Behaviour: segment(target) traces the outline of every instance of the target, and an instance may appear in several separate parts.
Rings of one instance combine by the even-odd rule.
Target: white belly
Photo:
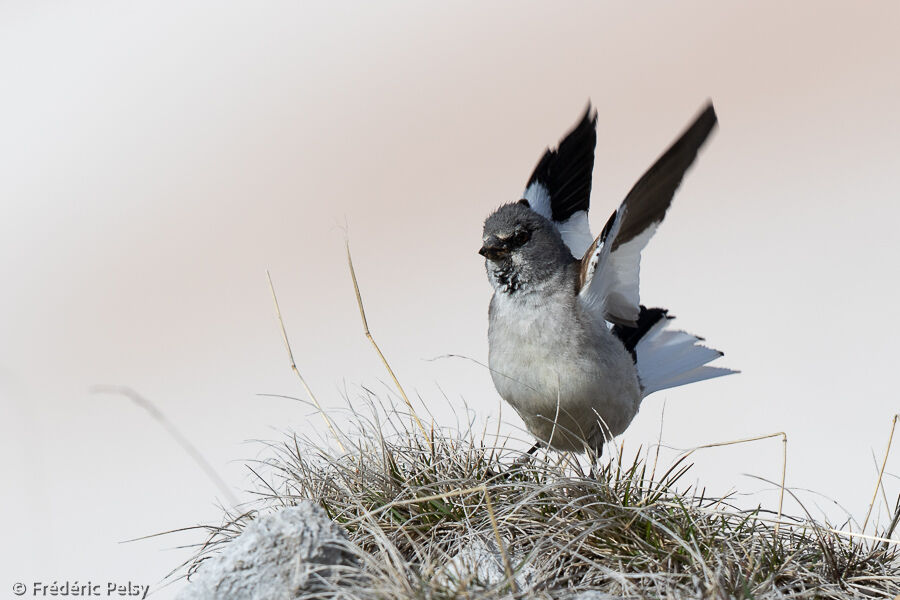
[[[618,435],[628,426],[639,408],[641,396],[636,370],[630,355],[604,324],[584,323],[574,308],[560,303],[549,303],[560,308],[554,312],[547,310],[547,304],[537,305],[512,300],[506,294],[497,294],[492,301],[492,316],[489,331],[489,362],[495,386],[502,397],[515,408],[532,434],[557,449],[575,451],[598,447],[606,437]]]

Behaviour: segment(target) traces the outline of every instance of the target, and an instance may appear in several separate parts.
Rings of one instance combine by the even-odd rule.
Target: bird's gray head
[[[558,230],[549,220],[532,210],[525,200],[515,203],[503,205],[486,219],[483,232],[483,246],[478,252],[485,257],[488,276],[496,291],[511,294],[531,291],[569,265],[574,259],[561,237]]]

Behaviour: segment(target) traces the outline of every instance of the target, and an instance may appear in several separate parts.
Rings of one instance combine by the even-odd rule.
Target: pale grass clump
[[[364,332],[383,362],[406,408],[383,407],[370,392],[365,399],[369,414],[352,409],[347,433],[338,428],[315,398],[296,366],[270,277],[269,284],[291,367],[326,424],[331,439],[324,443],[288,435],[287,441],[270,445],[272,454],[252,471],[258,477],[257,502],[249,511],[227,513],[224,525],[203,527],[210,535],[186,565],[188,576],[244,529],[256,516],[304,501],[314,501],[349,532],[349,549],[358,559],[354,567],[335,568],[307,597],[376,599],[529,598],[596,600],[603,598],[894,598],[900,591],[900,543],[891,539],[900,521],[900,497],[891,508],[889,522],[865,536],[873,507],[856,533],[815,521],[808,513],[797,518],[782,514],[786,467],[787,435],[780,433],[698,447],[693,450],[781,437],[784,451],[778,510],[745,510],[683,483],[692,449],[665,467],[658,463],[659,452],[639,451],[628,459],[623,448],[610,447],[612,457],[601,460],[587,476],[572,455],[540,451],[530,458],[510,447],[510,437],[476,435],[471,428],[427,429],[369,330],[348,246],[347,257]],[[887,501],[882,481],[897,419],[895,415],[875,491]]]
[[[893,598],[900,590],[900,555],[897,544],[844,534],[807,516],[778,518],[776,510],[740,510],[724,498],[711,498],[682,483],[690,466],[684,456],[663,468],[648,451],[626,458],[624,449],[612,448],[612,458],[604,458],[589,476],[570,455],[540,451],[524,465],[522,452],[508,448],[510,439],[467,431],[434,429],[425,440],[417,424],[407,413],[370,404],[369,416],[353,411],[348,434],[335,430],[341,450],[323,450],[323,444],[291,436],[285,442],[271,445],[272,455],[253,471],[259,475],[259,499],[251,511],[229,516],[222,527],[213,527],[188,570],[221,548],[259,514],[306,500],[314,501],[348,531],[352,550],[359,558],[359,567],[336,572],[313,597],[376,599],[449,598],[575,598],[585,592],[631,598]],[[458,552],[475,541],[496,552],[477,561],[459,559]],[[874,537],[890,539],[900,517],[899,503],[891,519]],[[493,561],[499,566],[494,577],[485,577],[478,562]]]

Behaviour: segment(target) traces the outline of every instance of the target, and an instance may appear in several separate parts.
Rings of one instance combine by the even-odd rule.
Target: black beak
[[[505,257],[509,254],[509,250],[505,244],[497,245],[489,245],[486,242],[478,252],[487,259],[493,261],[499,260]]]

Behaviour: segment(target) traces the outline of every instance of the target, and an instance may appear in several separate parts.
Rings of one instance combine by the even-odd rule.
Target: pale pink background
[[[670,308],[682,326],[708,338],[742,374],[652,396],[623,438],[630,449],[655,442],[665,400],[664,442],[679,448],[783,430],[790,436],[788,483],[838,500],[859,520],[865,512],[892,415],[900,408],[896,389],[900,255],[898,181],[900,170],[900,7],[893,2],[621,3],[195,3],[47,2],[21,1],[0,4],[0,415],[3,534],[1,590],[15,581],[85,579],[154,583],[187,554],[167,548],[198,539],[190,536],[119,545],[121,540],[218,518],[217,491],[146,413],[122,398],[89,394],[93,383],[127,384],[153,399],[239,492],[252,484],[242,461],[266,455],[250,438],[279,439],[283,430],[313,431],[321,423],[298,403],[256,396],[260,393],[302,394],[287,363],[264,275],[272,269],[299,365],[326,406],[341,406],[345,384],[353,401],[361,384],[384,390],[385,375],[361,332],[342,247],[347,222],[372,329],[408,389],[417,391],[443,424],[454,424],[465,399],[478,421],[499,414],[499,400],[484,369],[465,361],[424,361],[449,352],[486,359],[486,308],[490,292],[477,251],[482,219],[501,202],[516,200],[535,161],[574,122],[590,97],[599,111],[593,225],[597,230],[630,186],[709,97],[717,106],[721,127],[689,176],[643,261],[643,300]],[[755,492],[746,502],[775,506],[772,487],[742,474],[779,477],[781,444],[773,440],[698,454],[694,476],[715,491]],[[805,492],[801,497],[839,522],[843,513],[828,501]],[[900,484],[894,474],[886,478],[887,494],[895,499]],[[512,428],[520,424],[508,407],[502,414]],[[899,451],[887,471],[900,473]]]

